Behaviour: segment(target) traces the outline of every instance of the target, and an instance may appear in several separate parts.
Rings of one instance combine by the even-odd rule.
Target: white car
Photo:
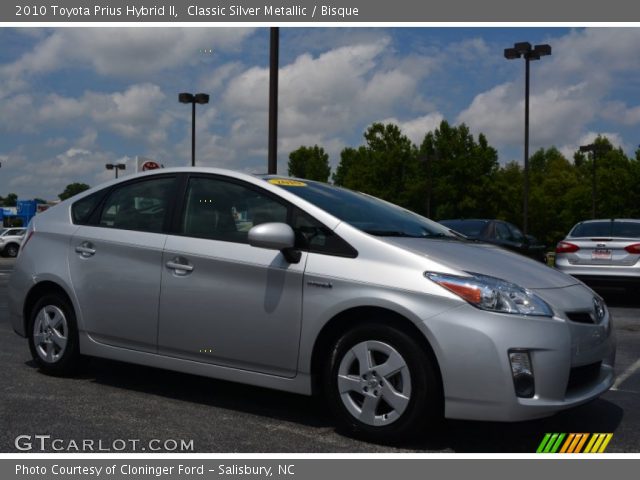
[[[3,256],[16,257],[25,234],[27,228],[8,228],[1,231],[0,234],[0,252]]]

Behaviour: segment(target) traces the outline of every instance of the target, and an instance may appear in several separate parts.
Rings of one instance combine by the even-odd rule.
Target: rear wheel
[[[33,358],[43,372],[54,375],[67,375],[72,373],[77,369],[79,357],[78,333],[74,311],[65,299],[60,294],[47,294],[37,302],[31,312],[28,335],[30,349]]]
[[[441,414],[441,386],[433,362],[423,347],[404,332],[381,324],[361,325],[345,334],[334,344],[324,376],[325,391],[329,405],[341,427],[354,435],[377,441],[400,441],[428,432],[429,424],[434,425]]]

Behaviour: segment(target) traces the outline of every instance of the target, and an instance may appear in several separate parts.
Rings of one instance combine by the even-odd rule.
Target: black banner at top
[[[297,22],[320,23],[387,22],[396,24],[418,22],[477,22],[490,23],[497,22],[522,23],[541,22],[581,23],[600,22],[638,22],[640,18],[636,4],[627,0],[610,0],[606,2],[591,0],[574,1],[564,0],[538,0],[534,2],[524,3],[511,0],[450,0],[446,1],[384,0],[351,0],[336,2],[308,0],[163,0],[137,2],[129,0],[15,0],[0,3],[0,21],[24,23],[63,22],[73,23],[88,22],[158,22],[167,23],[190,22],[259,22],[278,23]]]

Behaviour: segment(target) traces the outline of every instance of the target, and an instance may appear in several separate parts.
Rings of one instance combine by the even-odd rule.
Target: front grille
[[[601,362],[586,365],[585,366],[575,367],[571,369],[567,387],[567,392],[584,387],[594,382],[599,378],[601,366]]]
[[[567,317],[572,321],[577,323],[588,324],[595,324],[594,320],[590,312],[567,312]]]

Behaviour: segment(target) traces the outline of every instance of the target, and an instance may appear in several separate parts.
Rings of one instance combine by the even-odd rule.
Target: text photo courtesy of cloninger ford
[[[640,422],[640,303],[640,154],[638,132],[640,121],[640,29],[616,27],[188,27],[0,27],[0,350],[3,354],[0,453],[23,453],[638,453]]]

